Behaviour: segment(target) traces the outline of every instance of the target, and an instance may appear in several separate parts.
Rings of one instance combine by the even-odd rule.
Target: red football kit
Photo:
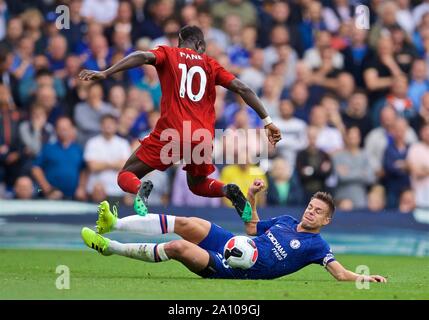
[[[183,143],[190,146],[191,152],[202,139],[196,130],[205,129],[213,141],[214,136],[215,112],[214,105],[216,97],[215,85],[220,85],[227,88],[235,76],[226,70],[215,60],[204,54],[199,54],[193,49],[161,46],[149,51],[155,55],[156,59],[155,65],[159,78],[162,91],[161,108],[161,115],[153,131],[141,141],[141,146],[136,153],[137,157],[152,168],[164,171],[174,163],[167,163],[161,154],[162,148],[171,141],[180,145],[180,152],[173,155],[171,149],[168,155],[178,160],[184,157]],[[196,164],[191,161],[183,168],[194,176],[209,176],[215,169],[211,163]],[[169,139],[163,142],[161,137],[163,133]],[[178,134],[175,135],[168,134],[172,130]],[[204,156],[211,158],[211,154]]]

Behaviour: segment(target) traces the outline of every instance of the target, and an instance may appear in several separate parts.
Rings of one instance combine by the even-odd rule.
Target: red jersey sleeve
[[[234,78],[235,80],[235,76],[220,65],[216,60],[212,59],[211,60],[211,64],[212,62],[213,69],[215,76],[215,83],[216,85],[220,85],[224,87],[228,87],[230,83]]]
[[[167,54],[166,49],[164,46],[158,46],[151,50],[148,51],[154,54],[156,58],[155,65],[161,65],[165,62]]]

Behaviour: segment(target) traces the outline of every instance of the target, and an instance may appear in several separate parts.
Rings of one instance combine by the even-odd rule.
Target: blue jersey
[[[298,232],[297,229],[299,222],[292,217],[284,215],[268,220],[258,222],[257,227],[257,237],[253,239],[258,249],[258,258],[254,266],[246,270],[238,269],[234,269],[227,265],[223,257],[223,248],[226,242],[235,235],[218,226],[213,223],[207,238],[202,241],[199,246],[209,251],[214,263],[214,273],[209,277],[218,278],[259,279],[270,279],[279,277],[293,273],[308,265],[313,263],[325,266],[329,263],[335,260],[328,244],[322,238],[319,234],[304,232]]]
[[[335,260],[334,256],[327,242],[318,234],[297,231],[297,227],[299,222],[292,217],[286,215],[267,220],[258,222],[257,227],[257,237],[253,239],[258,249],[258,259],[254,266],[247,270],[243,270],[246,274],[246,278],[251,278],[268,279],[280,277],[295,272],[308,265],[313,263],[325,266],[329,263]]]

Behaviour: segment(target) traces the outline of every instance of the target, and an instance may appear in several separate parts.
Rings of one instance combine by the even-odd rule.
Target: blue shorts
[[[224,278],[228,279],[235,278],[244,278],[241,276],[242,270],[232,269],[226,262],[223,256],[223,250],[225,245],[228,240],[235,236],[234,234],[228,231],[213,223],[212,224],[209,233],[206,237],[198,246],[208,251],[210,258],[209,267],[211,270],[210,274],[201,274],[202,277],[213,278]]]

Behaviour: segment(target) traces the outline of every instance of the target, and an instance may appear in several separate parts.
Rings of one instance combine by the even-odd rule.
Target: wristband
[[[262,119],[263,123],[264,123],[264,127],[272,123],[273,123],[273,122],[270,116],[265,117],[267,118]]]

